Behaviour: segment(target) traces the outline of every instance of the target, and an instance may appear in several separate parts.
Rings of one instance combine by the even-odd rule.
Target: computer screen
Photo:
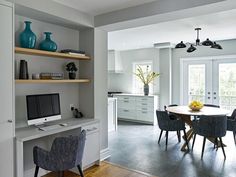
[[[31,95],[27,95],[26,97],[27,107],[28,123],[29,125],[36,124],[40,124],[45,122],[50,121],[56,120],[61,118],[60,99],[58,92],[53,94],[49,94]]]

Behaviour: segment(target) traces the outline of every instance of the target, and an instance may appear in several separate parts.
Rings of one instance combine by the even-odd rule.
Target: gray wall
[[[61,99],[61,109],[63,118],[67,118],[73,116],[68,105],[73,104],[77,107],[79,104],[79,84],[42,84],[16,84],[15,95],[16,93],[16,121],[27,121],[26,106],[26,100],[25,95],[33,94],[52,93],[60,93]],[[43,31],[51,31],[53,34],[52,38],[58,45],[58,49],[68,48],[79,49],[79,31],[39,21],[20,16],[15,16],[15,29],[16,33],[15,38],[17,47],[19,44],[19,34],[24,28],[24,21],[28,20],[32,21],[32,31],[36,34],[37,38],[37,46],[43,38]],[[67,73],[65,71],[65,64],[71,61],[67,60],[59,59],[54,59],[46,57],[35,56],[16,54],[15,61],[15,74],[17,79],[19,75],[19,63],[21,59],[27,60],[28,64],[28,68],[30,77],[32,73],[49,72],[63,72],[67,77]],[[73,61],[79,66],[79,62],[74,60]]]
[[[190,54],[186,52],[186,49],[173,49],[172,52],[172,84],[173,96],[172,103],[176,103],[179,104],[180,102],[180,58],[197,57],[215,56],[224,55],[236,55],[236,51],[235,48],[236,44],[236,40],[229,40],[225,41],[219,41],[223,48],[223,50],[210,49],[209,47],[197,47],[197,49],[195,52],[191,53]]]
[[[127,93],[132,93],[133,72],[133,63],[137,62],[148,61],[152,61],[153,63],[153,71],[157,72],[161,72],[159,70],[159,50],[154,48],[148,48],[146,49],[140,49],[134,50],[120,51],[120,54],[123,67],[123,73],[118,73],[120,74],[114,73],[109,73],[108,76],[108,90],[111,91],[121,91]],[[155,79],[154,86],[154,94],[158,94],[159,92],[159,78]]]

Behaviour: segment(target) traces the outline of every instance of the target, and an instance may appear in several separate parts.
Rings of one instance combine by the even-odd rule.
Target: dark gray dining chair
[[[178,116],[176,114],[168,112],[168,114],[170,118],[170,119],[174,120],[178,119]],[[166,112],[168,107],[174,107],[179,105],[176,104],[172,104],[170,105],[166,105],[165,104],[164,109]],[[178,131],[177,132],[178,141],[181,142],[181,133],[182,132]]]
[[[209,104],[204,104],[204,106],[209,107],[221,108],[220,107],[219,105]]]
[[[34,177],[37,177],[38,175],[39,168],[41,168],[49,171],[58,172],[58,176],[63,177],[64,175],[64,171],[67,170],[77,167],[79,171],[81,177],[83,177],[82,166],[81,168],[82,163],[82,159],[84,150],[86,136],[86,132],[84,129],[79,136],[59,137],[54,140],[50,151],[49,152],[39,147],[35,146],[33,150],[33,154],[34,162],[36,166],[35,173]]]
[[[218,116],[200,116],[198,120],[194,120],[192,123],[193,133],[194,131],[194,136],[193,140],[192,149],[193,149],[196,137],[196,134],[203,136],[203,142],[201,158],[203,158],[203,155],[205,146],[206,138],[213,138],[217,141],[218,137],[219,138],[224,156],[226,159],[226,157],[223,144],[222,141],[222,136],[223,138],[226,134],[227,122],[227,118],[226,116],[222,116],[216,115]]]
[[[228,131],[232,131],[233,132],[233,136],[235,144],[236,144],[236,109],[234,109],[233,114],[232,112],[231,116],[227,116],[227,129]]]
[[[171,131],[179,131],[183,130],[184,134],[184,135],[188,149],[189,149],[187,138],[186,132],[185,129],[185,124],[182,120],[178,119],[172,120],[174,119],[171,119],[166,111],[158,111],[158,110],[156,111],[157,119],[159,127],[161,130],[158,141],[158,145],[160,142],[160,141],[163,131],[166,131],[166,149],[167,151],[168,139],[168,132]]]

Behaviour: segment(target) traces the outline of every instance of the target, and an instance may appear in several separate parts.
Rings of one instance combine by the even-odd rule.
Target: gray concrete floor
[[[143,125],[134,123],[119,122],[118,131],[109,133],[109,148],[111,153],[111,157],[107,161],[132,169],[141,171],[160,177],[236,177],[236,147],[233,140],[232,132],[227,132],[226,137],[223,137],[223,142],[228,146],[225,147],[226,155],[226,161],[224,158],[221,147],[217,151],[213,148],[213,144],[207,140],[206,142],[203,160],[201,160],[201,153],[203,137],[197,135],[194,149],[188,153],[185,153],[180,150],[183,140],[179,143],[175,132],[169,133],[168,151],[165,151],[165,137],[163,136],[159,146],[157,142],[160,131],[158,126]],[[182,131],[180,135],[184,135]],[[190,143],[192,146],[192,141]]]

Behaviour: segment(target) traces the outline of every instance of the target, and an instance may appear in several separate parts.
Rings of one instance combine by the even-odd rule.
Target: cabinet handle
[[[142,110],[147,110],[147,108],[142,108]]]
[[[123,102],[128,103],[130,101],[125,101]]]
[[[142,103],[142,105],[148,105],[146,103]]]
[[[129,110],[122,110],[125,112],[129,112]]]
[[[7,120],[8,123],[12,123],[14,121],[10,120]]]
[[[142,113],[146,114],[147,112],[146,111],[142,111]]]
[[[92,132],[90,131],[98,130],[96,129],[98,128],[94,127],[90,129],[86,129],[87,132]]]

